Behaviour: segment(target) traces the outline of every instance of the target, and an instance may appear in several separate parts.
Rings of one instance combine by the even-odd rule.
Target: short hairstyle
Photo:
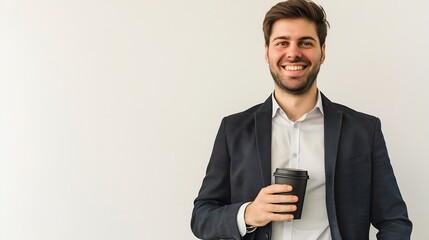
[[[326,13],[322,7],[309,0],[287,0],[289,1],[280,2],[274,6],[266,13],[265,18],[263,22],[263,29],[266,47],[270,45],[269,44],[273,24],[278,20],[283,19],[292,19],[303,18],[315,23],[317,33],[321,47],[325,42],[329,25],[328,21],[326,19]]]

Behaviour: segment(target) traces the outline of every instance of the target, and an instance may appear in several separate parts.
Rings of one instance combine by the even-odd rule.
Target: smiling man
[[[247,110],[224,118],[219,129],[205,177],[198,195],[194,202],[191,224],[194,234],[201,239],[216,239],[331,240],[357,240],[368,239],[370,223],[378,230],[377,239],[410,239],[412,224],[408,218],[406,206],[401,196],[386,149],[379,119],[332,102],[317,89],[317,75],[325,59],[325,42],[328,25],[323,8],[310,1],[302,0],[290,0],[276,4],[267,12],[263,25],[265,41],[265,58],[274,81],[274,91],[266,101]],[[292,214],[296,209],[297,196],[279,194],[290,192],[294,186],[275,184],[272,175],[276,168],[295,168],[308,170],[309,176],[301,220],[294,220]]]
[[[291,94],[298,95],[306,92],[312,87],[316,86],[315,82],[322,63],[323,63],[325,55],[325,44],[321,45],[316,32],[316,27],[314,23],[305,19],[300,18],[298,19],[281,19],[276,21],[272,26],[272,32],[269,41],[266,45],[266,61],[269,63],[270,71],[275,82],[275,86],[279,88],[278,93],[281,90]]]

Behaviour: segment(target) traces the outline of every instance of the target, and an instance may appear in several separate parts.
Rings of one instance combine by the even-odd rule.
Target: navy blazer
[[[408,217],[406,206],[401,196],[390,162],[384,139],[382,134],[380,120],[375,117],[360,113],[341,105],[333,103],[322,94],[324,117],[326,193],[326,205],[332,238],[334,240],[368,240],[370,224],[379,230],[377,239],[394,240],[410,239],[412,224]],[[238,229],[236,217],[241,204],[255,199],[261,188],[271,184],[271,146],[272,100],[271,95],[264,103],[253,107],[243,112],[226,117],[222,121],[215,141],[213,150],[200,191],[194,202],[191,224],[192,230],[197,237],[203,239],[250,239],[259,240],[271,238],[271,224],[259,228],[254,232],[241,237]]]

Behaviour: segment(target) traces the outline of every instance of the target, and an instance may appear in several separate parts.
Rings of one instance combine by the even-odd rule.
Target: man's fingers
[[[297,210],[297,206],[293,204],[270,204],[268,205],[267,206],[267,211],[273,213],[282,213],[293,212]]]
[[[284,195],[278,194],[276,195],[272,195],[268,197],[270,197],[269,202],[272,203],[293,203],[298,201],[298,197],[294,195]]]
[[[290,192],[293,188],[289,185],[283,184],[273,184],[262,189],[254,201],[247,205],[245,212],[245,220],[246,224],[254,226],[264,226],[268,223],[272,221],[289,221],[293,219],[293,215],[287,213],[296,211],[296,205],[292,203],[298,202],[298,197],[293,195],[279,194]]]
[[[270,194],[283,193],[292,191],[292,186],[284,184],[273,184],[266,187],[261,190],[262,191],[266,194]]]
[[[271,213],[269,217],[270,221],[289,221],[293,220],[294,216],[291,214],[287,214]]]
[[[256,214],[253,212],[251,204],[249,204],[245,212],[245,220],[246,224],[259,227],[264,226],[268,223],[274,221],[289,221],[293,219],[293,215],[289,213],[296,211],[296,207],[297,206],[293,205],[270,204],[265,206],[265,210],[260,211]]]

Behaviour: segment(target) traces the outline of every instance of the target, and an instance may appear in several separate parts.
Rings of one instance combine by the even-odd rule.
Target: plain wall
[[[277,1],[212,1],[190,0],[186,1],[112,0],[0,0],[0,240],[39,240],[194,239],[189,226],[193,203],[204,175],[217,129],[223,116],[243,110],[265,100],[274,88],[264,57],[262,22],[265,13]],[[326,11],[331,25],[327,40],[327,56],[318,78],[319,88],[332,100],[381,118],[392,164],[414,226],[413,239],[427,239],[429,235],[425,229],[427,224],[429,193],[425,178],[429,166],[427,154],[429,134],[429,99],[427,95],[429,76],[428,58],[429,54],[428,2],[423,0],[338,1],[320,0]]]

